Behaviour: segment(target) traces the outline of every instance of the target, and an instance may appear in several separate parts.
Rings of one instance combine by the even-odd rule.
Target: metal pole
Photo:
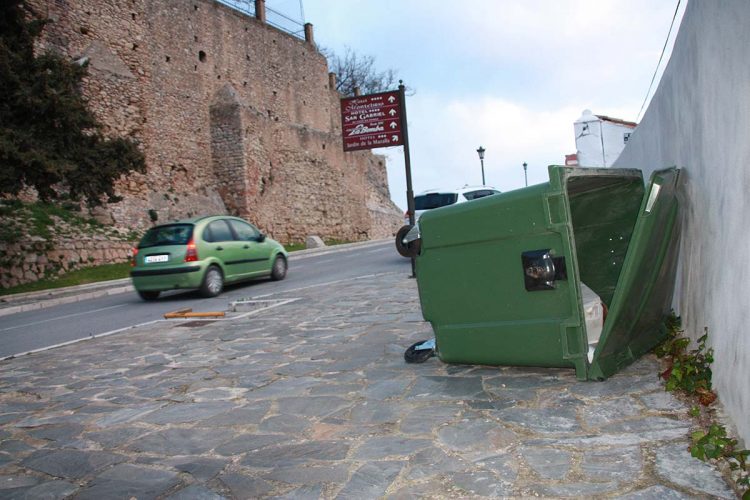
[[[523,165],[524,169],[525,185],[526,186],[528,186],[527,169],[527,164],[525,161]]]
[[[405,97],[405,87],[402,80],[399,80],[399,100],[401,115],[401,129],[403,136],[406,177],[407,193],[407,205],[410,225],[414,227],[415,221],[415,206],[412,184],[410,158]],[[415,256],[411,256],[411,260],[412,278],[416,278]]]
[[[476,150],[479,156],[480,160],[482,176],[482,186],[486,185],[484,170],[484,154],[486,150],[480,145],[478,149]]]

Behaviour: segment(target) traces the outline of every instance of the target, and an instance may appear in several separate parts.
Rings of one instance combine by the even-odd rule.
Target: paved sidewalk
[[[691,423],[686,406],[664,391],[657,377],[658,361],[651,356],[602,383],[576,381],[573,370],[506,368],[447,365],[434,358],[421,365],[405,365],[402,352],[413,342],[432,336],[429,326],[421,321],[415,281],[400,272],[299,290],[240,305],[223,321],[166,321],[113,336],[0,362],[0,498],[9,498],[285,498],[490,498],[519,496],[649,498],[736,498],[733,491],[713,467],[690,457],[687,447]]]

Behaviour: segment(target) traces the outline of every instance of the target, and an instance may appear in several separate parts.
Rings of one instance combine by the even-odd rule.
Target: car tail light
[[[131,263],[130,261],[131,267],[137,266],[136,265],[136,260],[138,252],[138,248],[137,247],[133,247],[135,248],[132,248],[132,254]]]
[[[197,261],[199,260],[196,246],[193,239],[191,238],[188,243],[184,261],[189,262]]]

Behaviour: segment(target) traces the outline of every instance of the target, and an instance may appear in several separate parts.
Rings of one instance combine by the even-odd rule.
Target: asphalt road
[[[162,319],[164,313],[189,307],[196,311],[226,311],[230,302],[245,298],[251,298],[380,273],[397,271],[410,274],[410,261],[398,255],[392,240],[371,245],[344,249],[317,255],[291,255],[288,276],[282,281],[259,280],[227,287],[219,297],[206,299],[194,292],[170,292],[162,295],[156,302],[143,302],[135,292],[125,293],[6,316],[0,318],[0,358],[21,354],[94,336],[109,334],[127,335],[128,330],[134,326]]]

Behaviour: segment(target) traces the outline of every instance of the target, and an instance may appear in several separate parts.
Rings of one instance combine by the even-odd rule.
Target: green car
[[[226,284],[258,277],[269,277],[274,280],[281,280],[286,276],[288,265],[287,261],[288,255],[281,244],[266,236],[254,226],[241,218],[226,216],[207,216],[177,221],[149,229],[133,252],[131,276],[135,288],[141,298],[148,301],[157,299],[162,291],[178,289],[198,289],[204,297],[213,297],[219,295]]]

